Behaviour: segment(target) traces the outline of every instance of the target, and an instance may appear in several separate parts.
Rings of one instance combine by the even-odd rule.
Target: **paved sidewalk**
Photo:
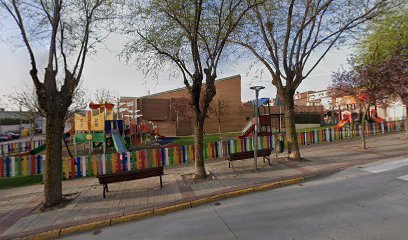
[[[163,180],[163,188],[160,189],[158,177],[119,183],[109,185],[109,192],[104,200],[102,196],[102,186],[97,183],[97,178],[87,178],[65,181],[63,183],[63,192],[73,199],[66,206],[43,212],[39,210],[42,199],[43,185],[38,185],[5,190],[0,190],[0,239],[11,239],[31,235],[50,230],[127,215],[199,199],[218,194],[297,177],[311,177],[339,170],[373,161],[386,161],[387,159],[408,157],[408,142],[402,133],[397,134],[381,135],[369,137],[368,142],[369,150],[363,150],[359,148],[359,139],[333,143],[322,144],[302,147],[302,154],[308,161],[298,163],[272,159],[272,167],[259,160],[260,171],[253,171],[253,160],[236,161],[233,168],[228,168],[228,163],[223,160],[209,160],[206,164],[207,170],[212,172],[217,179],[187,185],[183,179],[183,175],[194,172],[193,166],[166,168]]]

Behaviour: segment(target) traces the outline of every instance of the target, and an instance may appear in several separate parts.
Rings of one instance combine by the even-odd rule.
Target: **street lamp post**
[[[254,87],[250,87],[250,89],[255,90],[256,101],[255,106],[255,134],[253,146],[254,146],[254,164],[255,170],[258,170],[257,165],[258,147],[258,140],[259,122],[259,114],[258,109],[259,111],[258,105],[258,101],[259,91],[265,88],[266,87],[260,86],[252,86]]]

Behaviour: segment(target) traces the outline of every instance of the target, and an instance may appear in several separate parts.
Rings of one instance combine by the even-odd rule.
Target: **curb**
[[[250,193],[256,192],[293,185],[305,181],[305,177],[294,178],[255,186],[224,193],[214,195],[200,199],[185,202],[166,207],[159,208],[129,215],[116,217],[104,220],[69,227],[65,227],[60,229],[52,230],[29,236],[20,239],[42,240],[49,239],[54,239],[76,233],[94,230],[99,228],[132,221],[141,220],[154,216],[159,216],[174,212],[183,209],[192,208],[209,203],[221,200],[239,196]]]

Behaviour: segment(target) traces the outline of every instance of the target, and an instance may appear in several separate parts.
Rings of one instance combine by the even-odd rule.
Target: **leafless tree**
[[[100,104],[107,103],[116,103],[119,97],[118,93],[116,91],[107,89],[105,88],[100,88],[95,91],[93,99],[95,102]]]
[[[220,134],[222,134],[221,126],[221,122],[223,117],[228,114],[228,109],[229,111],[230,106],[228,102],[229,101],[222,97],[215,97],[216,98],[211,102],[209,112],[214,115],[217,120],[218,124],[219,135]]]
[[[83,74],[87,55],[94,50],[95,45],[104,39],[107,35],[100,35],[107,30],[100,24],[112,16],[111,7],[114,1],[99,0],[0,0],[0,9],[8,15],[18,29],[23,44],[28,53],[31,66],[29,73],[34,85],[38,100],[38,106],[46,117],[46,129],[47,155],[44,190],[44,207],[52,207],[62,202],[62,142],[64,126],[64,122],[68,114],[68,110],[72,103],[74,94]],[[37,58],[34,50],[37,45],[48,46],[48,55],[44,71],[39,71]]]
[[[46,117],[46,113],[40,108],[36,91],[33,86],[28,85],[30,84],[26,84],[21,88],[16,90],[11,94],[5,96],[9,101],[12,105],[17,106],[21,105],[23,109],[30,115],[30,119],[34,119],[37,117]],[[84,89],[78,86],[75,91],[73,97],[72,103],[68,110],[68,112],[65,118],[65,122],[69,121],[73,117],[75,113],[81,112],[87,108],[88,98]]]
[[[203,143],[204,124],[210,104],[216,93],[215,80],[217,76],[217,69],[226,50],[227,41],[243,17],[256,3],[247,4],[246,0],[224,0],[220,1],[190,0],[185,1],[173,0],[158,1],[153,0],[144,2],[129,1],[129,15],[125,15],[124,21],[128,21],[126,31],[131,39],[123,53],[129,58],[134,57],[142,66],[146,73],[161,73],[165,67],[170,67],[172,72],[179,71],[182,80],[189,92],[194,113],[195,139],[196,148],[195,155],[195,178],[206,178],[207,174],[204,166]],[[200,94],[204,88],[204,95]]]
[[[382,12],[387,4],[387,0],[309,0],[305,1],[295,0],[268,0],[252,9],[245,19],[245,23],[236,34],[232,41],[248,50],[258,61],[264,65],[271,76],[272,84],[277,88],[277,94],[284,104],[285,123],[289,157],[297,160],[301,159],[297,138],[294,119],[294,94],[301,83],[308,78],[321,61],[334,46],[344,43],[350,35],[356,31],[367,21],[374,18]]]

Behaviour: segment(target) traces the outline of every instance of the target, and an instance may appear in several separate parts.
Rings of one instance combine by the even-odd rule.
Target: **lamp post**
[[[260,86],[253,86],[249,88],[256,91],[255,92],[256,99],[255,108],[255,134],[253,146],[254,146],[254,164],[255,170],[258,170],[257,165],[258,146],[258,140],[259,122],[259,114],[258,109],[259,111],[258,105],[258,101],[259,91],[265,88],[266,87]]]

